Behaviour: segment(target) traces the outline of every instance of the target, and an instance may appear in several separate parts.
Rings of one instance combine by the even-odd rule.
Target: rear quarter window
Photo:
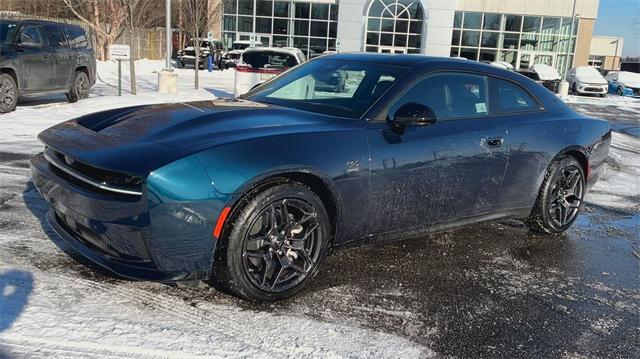
[[[90,48],[89,43],[84,30],[78,27],[72,26],[68,26],[64,28],[69,41],[69,45],[74,48]]]
[[[523,112],[539,110],[538,102],[523,88],[519,85],[515,83],[501,79],[496,78],[492,78],[492,85],[493,89],[495,106],[494,107],[496,113],[506,113]]]

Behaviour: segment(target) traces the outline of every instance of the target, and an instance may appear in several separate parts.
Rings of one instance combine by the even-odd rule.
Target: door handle
[[[488,148],[498,148],[502,146],[505,140],[501,137],[492,137],[488,138],[484,136],[481,140],[482,145]]]

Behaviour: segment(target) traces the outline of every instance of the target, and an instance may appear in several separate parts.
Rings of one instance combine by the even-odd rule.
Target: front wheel
[[[623,90],[622,87],[618,87],[617,91],[617,95],[619,96],[623,96],[624,92],[623,94]]]
[[[271,301],[285,299],[299,292],[317,272],[320,264],[328,252],[330,229],[329,217],[320,198],[307,187],[299,183],[283,183],[250,195],[238,213],[231,218],[221,238],[214,266],[213,281],[219,288],[246,299],[256,301]]]
[[[527,223],[529,227],[532,231],[540,233],[559,234],[565,231],[571,226],[578,216],[582,203],[585,190],[585,179],[584,172],[580,163],[574,157],[563,157],[553,162],[548,170],[540,190],[535,204]]]
[[[6,113],[15,110],[18,100],[18,90],[17,85],[14,79],[11,75],[4,73],[0,73],[0,113]]]
[[[87,98],[89,95],[90,85],[89,78],[85,72],[81,71],[77,71],[75,74],[73,83],[70,91],[66,94],[68,101],[73,103],[78,101],[78,100]]]

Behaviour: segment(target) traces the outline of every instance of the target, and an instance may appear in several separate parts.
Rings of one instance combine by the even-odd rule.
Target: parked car
[[[567,75],[567,80],[569,84],[569,88],[573,94],[579,95],[594,94],[604,98],[608,90],[608,83],[595,67],[587,66],[580,66],[570,70]]]
[[[213,52],[221,54],[223,50],[223,45],[221,41],[215,40],[211,42],[207,40],[201,40],[197,63],[198,63],[199,68],[205,68],[207,64],[207,57]],[[195,49],[194,45],[195,39],[192,39],[187,46],[177,52],[177,65],[180,69],[186,66],[186,65],[195,66],[196,62]]]
[[[223,59],[223,66],[226,68],[231,68],[236,67],[237,64],[240,60],[243,50],[232,50],[225,53],[224,52]]]
[[[623,71],[610,71],[605,77],[608,83],[608,92],[612,94],[616,94],[620,96],[640,96],[640,74],[638,73]]]
[[[544,64],[534,64],[530,69],[526,70],[520,70],[517,72],[527,77],[540,84],[551,91],[555,93],[558,91],[558,87],[561,80],[561,77],[555,68]]]
[[[298,48],[282,48],[260,47],[252,47],[243,51],[240,60],[236,66],[236,70],[234,82],[234,96],[237,97],[249,91],[257,85],[266,81],[290,68],[294,67],[302,63],[306,60],[304,55]]]
[[[241,40],[233,42],[231,50],[237,50],[241,51],[246,49],[250,47],[251,46],[251,42],[247,40]],[[256,46],[261,47],[262,45],[261,43],[257,43]]]
[[[578,217],[585,192],[597,181],[607,160],[612,130],[608,122],[576,113],[552,93],[512,72],[475,62],[414,55],[334,54],[309,61],[250,91],[243,99],[150,105],[111,110],[77,118],[54,126],[38,135],[47,148],[31,160],[32,181],[52,207],[47,217],[52,227],[71,247],[94,262],[124,277],[157,281],[206,280],[238,296],[259,302],[286,298],[300,291],[315,274],[331,248],[386,239],[401,238],[498,218],[521,218],[535,232],[558,234],[567,230]],[[314,79],[334,72],[349,74],[349,85],[341,92],[316,92]]]
[[[25,20],[0,20],[0,113],[12,112],[16,107],[19,97],[55,93],[65,93],[70,103],[88,97],[90,89],[96,80],[96,61],[94,52],[88,41],[84,30],[78,26],[45,21]]]
[[[622,62],[620,65],[620,70],[623,71],[629,72],[640,73],[640,62],[636,61],[630,62],[632,61],[628,61],[626,62]]]

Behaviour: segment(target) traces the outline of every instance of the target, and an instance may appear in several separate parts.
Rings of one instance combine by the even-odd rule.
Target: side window
[[[39,27],[35,26],[36,27],[28,27],[23,29],[20,35],[20,43],[24,45],[32,46],[36,47],[38,46],[42,46],[44,43],[43,37]]]
[[[529,111],[538,109],[538,106],[536,102],[523,88],[516,84],[511,82],[499,79],[492,79],[495,88],[496,100],[496,113],[503,113]]]
[[[408,103],[418,103],[430,107],[434,112],[438,120],[462,117],[473,117],[484,116],[489,113],[488,88],[488,80],[486,76],[461,73],[440,73],[428,76],[415,85],[396,102],[389,110],[389,116],[393,116],[400,107]]]
[[[66,39],[60,27],[55,25],[44,25],[44,31],[49,41],[49,44],[53,46],[66,47],[67,45]]]
[[[72,26],[66,26],[65,29],[69,41],[69,45],[74,48],[85,48],[89,47],[89,46],[84,30],[78,27]]]

